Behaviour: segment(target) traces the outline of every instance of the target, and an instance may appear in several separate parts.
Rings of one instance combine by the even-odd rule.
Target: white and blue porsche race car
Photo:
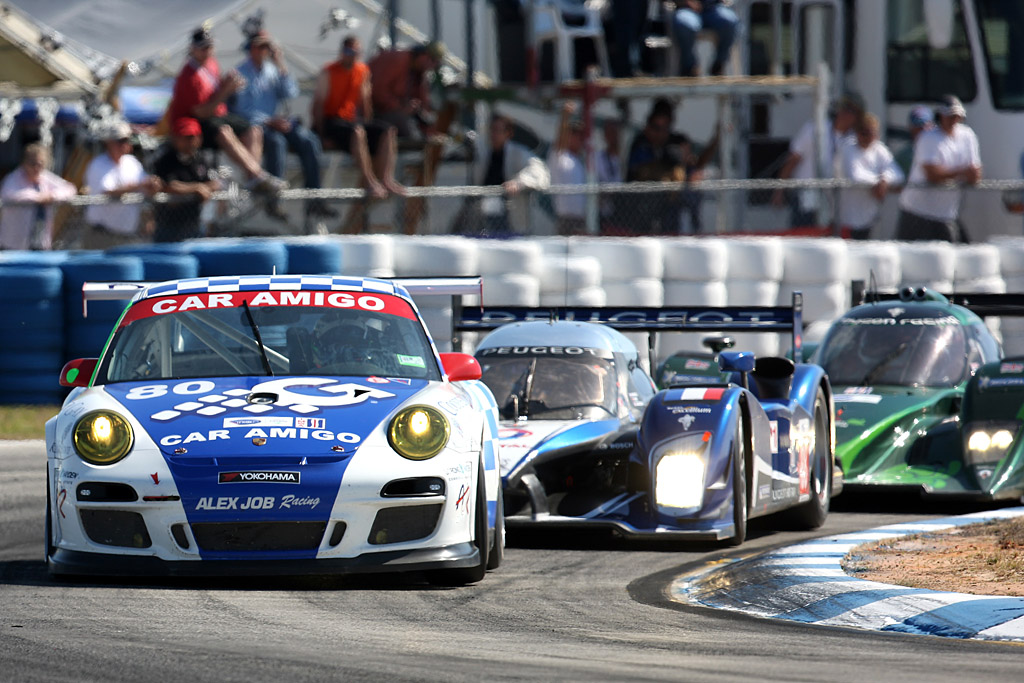
[[[75,388],[46,428],[48,495],[46,518],[46,559],[51,573],[134,575],[314,574],[425,570],[433,581],[458,584],[477,581],[502,561],[504,538],[497,451],[497,409],[474,358],[463,354],[438,354],[410,295],[479,293],[479,280],[390,281],[332,276],[244,276],[191,279],[154,284],[86,283],[84,299],[131,299],[98,359],[73,360],[62,370],[61,383]]]

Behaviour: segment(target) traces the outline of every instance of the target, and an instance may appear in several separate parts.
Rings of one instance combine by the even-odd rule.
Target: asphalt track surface
[[[750,554],[816,537],[951,513],[880,509],[835,512],[817,532],[777,531],[757,522],[743,547],[630,544],[599,534],[518,534],[511,537],[504,565],[475,587],[431,588],[417,576],[267,579],[126,581],[122,579],[57,582],[48,578],[42,561],[45,455],[42,442],[0,442],[0,681],[134,681],[285,681],[461,681],[465,680],[616,681],[1020,681],[1024,650],[1021,645],[859,631],[781,622],[671,602],[665,590],[676,576],[735,553]]]

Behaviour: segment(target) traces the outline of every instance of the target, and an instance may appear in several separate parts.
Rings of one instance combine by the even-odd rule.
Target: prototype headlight
[[[443,414],[434,408],[427,406],[411,406],[402,410],[392,419],[388,431],[388,440],[393,449],[405,458],[413,460],[424,460],[436,456],[447,444],[450,434],[450,426]]]
[[[80,418],[76,424],[73,433],[73,446],[80,457],[86,462],[96,465],[110,465],[120,460],[128,454],[133,444],[133,432],[130,425],[122,416],[110,411],[102,410],[88,413]]]
[[[684,509],[698,507],[702,504],[705,488],[705,455],[710,439],[710,433],[703,432],[678,439],[666,447],[656,466],[655,479],[655,501],[658,506]]]
[[[976,465],[996,463],[1004,457],[1014,442],[1019,426],[1015,424],[987,424],[970,429],[967,439],[967,463]]]

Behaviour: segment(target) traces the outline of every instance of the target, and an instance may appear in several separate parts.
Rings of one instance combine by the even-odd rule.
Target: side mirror
[[[61,371],[59,379],[59,385],[66,387],[87,387],[95,371],[98,360],[97,358],[82,358],[68,362]]]
[[[756,359],[754,353],[749,351],[730,351],[728,352],[722,352],[719,357],[719,365],[722,371],[730,372],[748,373],[754,371]]]
[[[448,376],[449,380],[453,382],[471,380],[479,380],[482,376],[482,370],[478,361],[472,355],[461,353],[441,353],[440,356],[445,372]]]

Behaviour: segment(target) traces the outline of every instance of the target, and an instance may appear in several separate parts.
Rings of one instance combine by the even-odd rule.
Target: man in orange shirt
[[[363,177],[363,183],[372,198],[385,198],[389,192],[405,195],[405,188],[394,179],[397,150],[396,129],[392,126],[374,122],[371,95],[371,79],[369,67],[358,59],[362,46],[356,36],[347,36],[342,43],[340,58],[324,67],[319,76],[312,107],[313,126],[322,139],[332,141],[337,148],[348,151],[356,162]]]

